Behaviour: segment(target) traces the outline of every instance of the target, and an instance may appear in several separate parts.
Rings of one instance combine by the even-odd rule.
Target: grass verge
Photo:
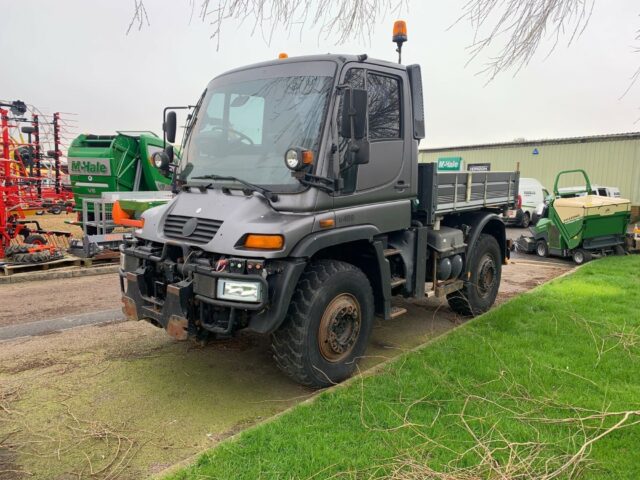
[[[426,348],[403,356],[383,368],[379,374],[356,379],[347,386],[322,393],[313,402],[299,406],[274,421],[253,428],[201,456],[195,464],[174,474],[171,479],[214,478],[427,478],[440,479],[503,478],[637,478],[640,474],[640,356],[640,256],[607,258],[587,265],[574,273],[521,296],[433,342]]]

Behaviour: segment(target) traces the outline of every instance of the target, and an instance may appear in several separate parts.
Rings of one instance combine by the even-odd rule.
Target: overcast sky
[[[297,34],[277,33],[269,46],[257,35],[252,37],[250,25],[242,26],[231,20],[225,24],[219,52],[210,36],[213,27],[190,17],[189,0],[145,0],[152,25],[125,35],[133,10],[133,0],[2,0],[0,31],[3,65],[0,80],[0,99],[20,99],[47,112],[76,112],[79,132],[107,134],[117,130],[161,130],[161,113],[164,106],[194,103],[210,79],[231,68],[276,57],[283,50],[291,56],[319,53],[367,53],[373,57],[393,60],[397,57],[390,39],[394,18],[381,19],[371,41],[352,41],[344,45],[318,38],[317,32],[309,31],[301,40]],[[409,43],[405,45],[404,62],[422,64],[428,133],[422,147],[447,146],[504,141],[520,138],[535,139],[639,131],[640,81],[625,98],[620,99],[640,61],[640,54],[633,52],[634,39],[640,24],[638,0],[596,1],[593,17],[585,33],[569,48],[564,41],[550,57],[545,59],[548,45],[543,46],[529,66],[515,77],[507,72],[486,86],[486,77],[476,75],[482,67],[482,59],[466,66],[473,32],[467,23],[447,29],[458,17],[465,1],[410,0],[410,10],[402,15],[409,27]]]

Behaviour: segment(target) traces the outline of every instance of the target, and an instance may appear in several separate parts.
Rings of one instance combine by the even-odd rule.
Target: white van
[[[620,190],[616,187],[611,187],[596,185],[591,185],[591,195],[600,196],[619,198],[621,197]],[[574,196],[583,196],[587,194],[585,186],[577,186],[573,187],[564,187],[558,189],[560,194],[565,197],[573,195]]]
[[[545,201],[549,194],[548,190],[537,180],[533,178],[520,178],[517,208],[512,210],[508,210],[505,216],[505,223],[511,224],[526,228],[530,225],[538,206]]]

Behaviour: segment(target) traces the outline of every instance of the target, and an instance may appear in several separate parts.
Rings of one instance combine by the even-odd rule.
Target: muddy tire
[[[11,257],[11,262],[19,264],[31,264],[42,263],[51,260],[51,255],[47,250],[42,252],[26,253],[19,253]]]
[[[5,250],[5,257],[7,258],[14,257],[15,255],[28,252],[29,245],[19,244],[21,245],[12,245],[8,246]]]
[[[469,265],[471,273],[470,279],[466,281],[463,289],[447,295],[449,305],[453,311],[463,316],[474,316],[479,315],[489,310],[495,301],[500,283],[502,262],[502,255],[497,241],[493,236],[486,234],[481,234],[471,251],[473,252]]]
[[[373,325],[374,301],[370,283],[362,271],[348,263],[332,260],[319,260],[309,265],[299,280],[284,322],[272,336],[272,348],[275,360],[280,369],[297,382],[310,387],[321,388],[336,384],[351,376],[355,370],[357,359],[364,354]]]
[[[39,245],[29,244],[10,246],[6,251],[6,257],[10,262],[20,264],[34,264],[47,262],[58,259],[63,257],[63,253],[59,250],[49,251],[51,250],[44,250],[29,252],[29,249],[33,249],[38,247]]]
[[[25,238],[25,242],[26,244],[39,245],[45,245],[48,243],[45,237],[41,235],[35,234],[30,234]]]

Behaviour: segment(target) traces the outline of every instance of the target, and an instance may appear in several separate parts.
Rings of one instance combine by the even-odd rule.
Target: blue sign
[[[539,155],[539,151],[538,148],[534,148],[533,152],[531,153],[534,155]]]

